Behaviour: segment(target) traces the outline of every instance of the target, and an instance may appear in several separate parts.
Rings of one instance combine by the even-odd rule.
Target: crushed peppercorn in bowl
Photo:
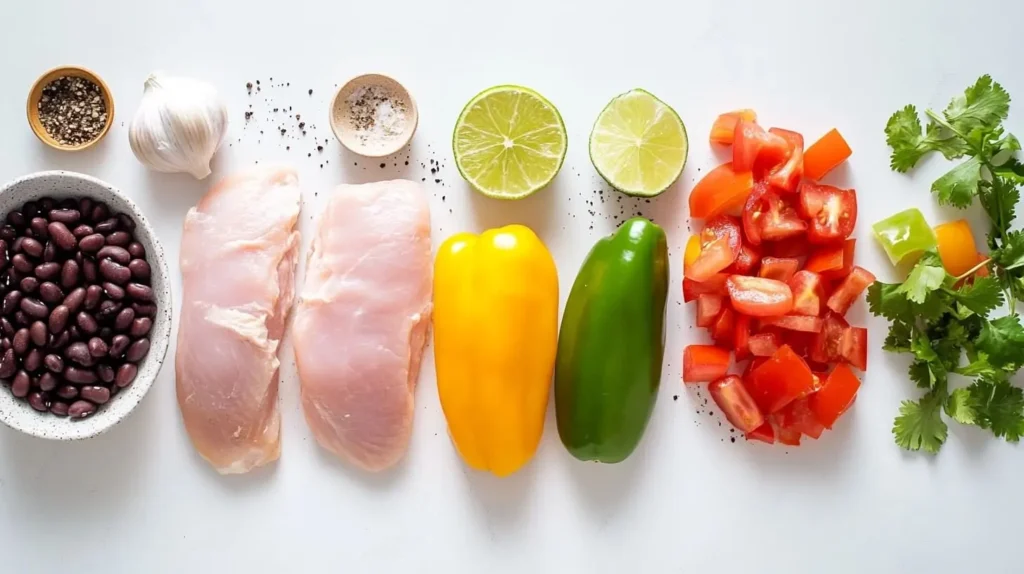
[[[51,69],[39,77],[31,88],[27,102],[27,117],[33,133],[45,144],[55,149],[65,151],[81,151],[94,145],[106,135],[113,122],[114,114],[114,102],[109,87],[98,75],[85,68],[74,66],[64,66]],[[87,82],[81,86],[87,88],[70,94],[62,93],[59,100],[52,95],[53,88],[67,87],[68,83],[76,84],[81,81]],[[89,89],[92,84],[97,90]]]
[[[382,157],[394,154],[407,145],[415,133],[418,123],[418,111],[414,100],[406,88],[395,79],[381,74],[364,74],[351,79],[338,89],[330,105],[329,116],[331,129],[342,145],[352,152],[365,157]]]

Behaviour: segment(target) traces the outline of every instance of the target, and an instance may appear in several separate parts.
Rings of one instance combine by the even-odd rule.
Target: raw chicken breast
[[[341,458],[369,471],[379,471],[394,465],[405,454],[411,433],[415,387],[430,320],[432,281],[430,219],[426,193],[417,182],[398,180],[360,185],[340,185],[321,217],[313,242],[293,326],[293,342],[301,386],[302,403],[307,422],[320,445]]]
[[[180,260],[183,283],[181,312],[175,361],[177,398],[187,432],[200,455],[222,474],[242,473],[275,460],[280,456],[280,416],[278,404],[278,347],[294,297],[294,275],[299,234],[295,229],[302,201],[295,171],[289,168],[247,170],[215,185],[185,217]]]

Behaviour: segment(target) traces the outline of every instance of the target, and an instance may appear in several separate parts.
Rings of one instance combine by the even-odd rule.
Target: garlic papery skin
[[[225,134],[228,122],[227,108],[216,89],[208,83],[190,78],[167,76],[156,72],[147,78],[142,99],[129,128],[129,141],[133,152],[140,162],[151,169],[161,172],[188,173],[198,179],[203,179],[211,173],[210,162]]]

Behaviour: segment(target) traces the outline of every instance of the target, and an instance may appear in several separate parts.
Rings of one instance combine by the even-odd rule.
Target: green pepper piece
[[[876,239],[885,251],[893,265],[899,264],[901,260],[912,255],[918,255],[937,246],[936,236],[920,211],[916,208],[911,208],[874,223],[872,229]]]

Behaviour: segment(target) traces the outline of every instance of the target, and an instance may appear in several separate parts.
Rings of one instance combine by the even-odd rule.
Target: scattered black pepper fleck
[[[381,163],[379,167],[382,169],[383,169],[387,166],[386,165],[385,163]]]
[[[676,401],[678,400],[679,396],[680,395],[673,395],[673,400]]]
[[[308,95],[312,95],[313,94],[313,90],[311,89],[308,90]]]

